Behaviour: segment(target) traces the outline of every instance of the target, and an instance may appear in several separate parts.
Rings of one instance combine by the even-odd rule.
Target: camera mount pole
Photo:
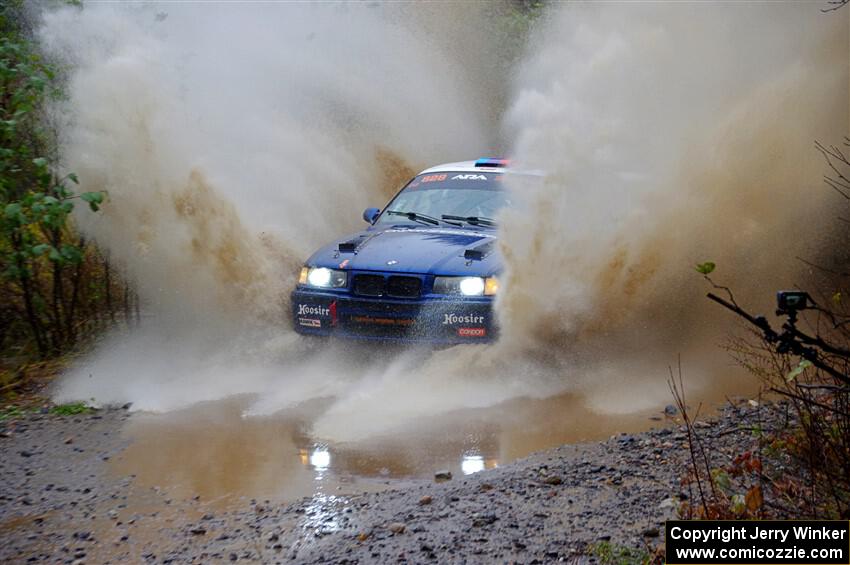
[[[830,345],[820,338],[814,338],[801,332],[796,328],[797,310],[778,310],[776,315],[785,315],[789,317],[782,327],[783,331],[780,335],[774,330],[764,316],[753,316],[736,305],[712,293],[708,293],[707,297],[742,317],[761,330],[766,341],[770,343],[777,343],[776,351],[781,354],[791,354],[809,361],[816,367],[846,385],[850,385],[850,376],[844,374],[827,364],[820,358],[818,348],[824,351],[839,355],[845,355],[850,353]],[[813,346],[808,348],[804,343]]]

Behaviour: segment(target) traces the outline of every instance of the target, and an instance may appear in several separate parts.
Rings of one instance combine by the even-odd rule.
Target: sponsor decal
[[[298,308],[297,315],[299,316],[310,315],[326,317],[330,315],[330,308],[318,305],[312,306],[314,305],[298,304]]]
[[[452,313],[444,315],[443,325],[470,324],[484,324],[484,316],[469,314],[462,314],[460,315]]]
[[[309,327],[317,328],[321,328],[321,321],[318,319],[302,318],[298,318],[299,325]]]
[[[344,269],[349,263],[349,259],[346,259],[339,264],[339,269]]]
[[[482,174],[460,174],[453,176],[451,180],[487,180],[486,176]]]
[[[422,183],[434,182],[438,182],[446,180],[448,174],[434,174],[430,175],[426,175],[420,178]]]
[[[461,327],[463,328],[458,328],[457,332],[458,336],[463,337],[484,337],[486,334],[486,328],[473,328]]]
[[[383,318],[363,316],[354,316],[350,319],[356,323],[390,326],[410,326],[414,323],[414,319],[390,318]]]

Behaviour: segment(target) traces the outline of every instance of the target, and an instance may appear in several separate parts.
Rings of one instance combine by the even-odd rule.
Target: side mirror
[[[380,214],[380,208],[368,208],[364,210],[362,217],[368,224],[373,224],[377,218]]]

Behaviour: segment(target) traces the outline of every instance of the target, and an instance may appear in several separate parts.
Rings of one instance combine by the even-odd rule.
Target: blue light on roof
[[[509,164],[509,160],[500,158],[495,158],[483,157],[485,158],[480,158],[475,161],[475,167],[505,167]]]

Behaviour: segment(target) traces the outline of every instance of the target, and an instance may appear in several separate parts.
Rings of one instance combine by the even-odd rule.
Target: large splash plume
[[[459,40],[433,25],[434,14],[366,4],[163,5],[94,5],[48,13],[41,34],[48,49],[70,65],[68,116],[65,144],[66,165],[78,173],[87,190],[106,190],[109,203],[98,217],[80,216],[82,226],[137,285],[150,322],[141,333],[113,341],[63,383],[60,396],[136,401],[141,408],[163,408],[227,394],[261,390],[303,346],[285,322],[285,301],[301,263],[321,242],[359,227],[359,209],[381,204],[420,167],[487,148],[487,127],[480,127],[489,92],[472,88],[475,78],[450,57]],[[480,7],[457,5],[458,19],[473,17]]]
[[[347,426],[386,412],[378,425],[458,407],[498,401],[511,396],[543,396],[568,389],[582,395],[590,406],[605,413],[643,410],[670,402],[664,374],[681,353],[689,389],[705,398],[722,399],[726,394],[751,390],[717,346],[735,326],[731,315],[704,299],[709,286],[692,267],[710,259],[718,264],[717,281],[734,285],[739,301],[769,314],[774,290],[809,282],[809,266],[795,258],[816,255],[837,225],[828,211],[837,198],[821,184],[824,161],[813,145],[816,139],[841,139],[848,125],[848,20],[829,17],[804,5],[754,6],[691,4],[581,4],[553,3],[531,37],[526,56],[512,80],[513,97],[503,122],[515,166],[544,172],[543,183],[516,182],[512,207],[502,215],[501,244],[507,267],[498,306],[503,335],[493,348],[440,351],[419,366],[382,375],[378,383],[338,402],[318,424],[318,430],[338,436],[341,421]],[[393,399],[391,411],[381,406],[388,396]]]
[[[728,321],[702,304],[705,288],[689,266],[713,259],[726,283],[734,281],[742,297],[764,307],[774,286],[800,284],[805,273],[793,258],[818,249],[829,193],[819,185],[822,167],[812,142],[837,139],[847,131],[847,21],[803,5],[551,4],[532,32],[515,73],[497,66],[506,44],[488,20],[489,7],[461,3],[435,6],[351,4],[89,6],[48,14],[42,33],[49,47],[72,64],[66,161],[90,190],[108,190],[110,200],[102,216],[82,218],[83,226],[137,283],[152,320],[142,332],[110,342],[64,380],[59,397],[135,402],[140,409],[166,409],[237,393],[263,393],[250,413],[267,413],[308,398],[336,398],[314,426],[319,436],[351,440],[438,412],[603,383],[587,393],[612,409],[611,384],[650,374],[658,385],[647,402],[666,401],[662,370],[676,355],[728,329]],[[493,347],[407,353],[375,360],[333,347],[303,356],[304,345],[279,318],[298,265],[318,244],[358,228],[358,209],[383,203],[405,178],[427,165],[490,153],[508,147],[517,166],[547,171],[542,186],[516,188],[515,207],[503,214],[501,233],[507,268],[498,307],[504,339]],[[642,405],[627,391],[631,408]],[[711,365],[695,373],[710,376]]]
[[[804,283],[808,267],[794,257],[811,255],[835,223],[827,211],[835,196],[822,186],[823,159],[813,146],[817,139],[842,139],[848,125],[848,19],[831,18],[805,4],[785,4],[781,6],[688,3],[684,4],[562,5],[545,21],[518,78],[515,101],[506,120],[515,142],[514,157],[521,166],[548,171],[543,185],[515,191],[518,205],[504,215],[502,239],[508,269],[499,309],[510,343],[531,349],[564,347],[565,342],[588,343],[600,335],[605,348],[627,348],[669,354],[689,348],[688,336],[728,330],[728,323],[717,324],[725,316],[701,297],[707,289],[691,267],[708,259],[719,264],[717,279],[734,285],[742,301],[769,311],[772,289]]]
[[[110,204],[99,219],[83,218],[85,228],[129,269],[149,306],[161,310],[232,314],[227,307],[271,312],[275,297],[289,286],[299,262],[330,235],[354,229],[359,220],[353,209],[385,200],[414,166],[480,148],[486,143],[475,121],[448,120],[445,116],[476,115],[458,70],[418,35],[414,21],[392,23],[380,8],[354,5],[320,6],[162,6],[92,6],[80,11],[66,10],[49,15],[42,34],[52,51],[68,54],[74,67],[69,86],[73,119],[67,138],[66,161],[84,178],[87,188],[107,190]]]

